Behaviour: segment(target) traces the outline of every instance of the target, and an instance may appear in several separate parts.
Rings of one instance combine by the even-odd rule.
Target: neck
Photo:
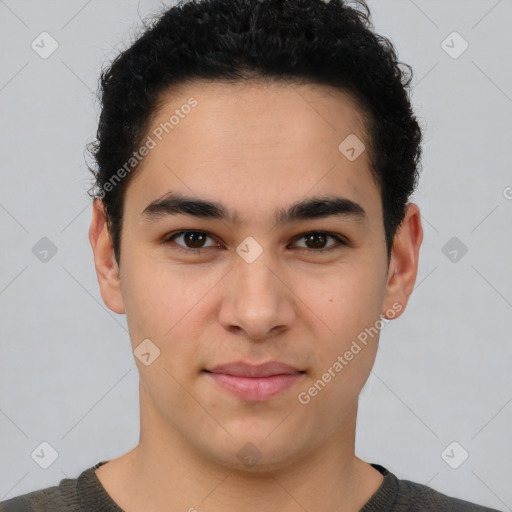
[[[194,446],[166,419],[161,416],[141,386],[141,428],[139,444],[130,452],[100,467],[96,472],[100,481],[117,504],[127,512],[142,510],[149,512],[197,511],[224,512],[239,510],[250,512],[294,512],[306,510],[358,512],[382,483],[383,476],[368,464],[356,457],[354,451],[357,404],[351,409],[337,429],[327,441],[308,450],[288,456],[280,453],[273,457],[261,458],[268,461],[246,466],[236,457],[238,450],[234,450],[232,464],[223,447],[218,454],[215,446]],[[231,445],[241,446],[232,439]],[[268,443],[265,453],[271,452]]]

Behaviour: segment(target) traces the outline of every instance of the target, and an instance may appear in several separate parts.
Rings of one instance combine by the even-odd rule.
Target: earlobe
[[[392,318],[395,318],[403,312],[410,296],[413,290],[417,274],[419,258],[419,251],[423,238],[423,232],[420,212],[418,206],[413,203],[409,203],[406,208],[406,213],[402,222],[395,235],[389,267],[390,271],[388,277],[386,293],[386,298],[384,302],[384,310],[381,314],[386,318],[390,318],[388,312],[392,310]],[[401,305],[397,314],[396,307],[397,303]]]
[[[119,314],[125,313],[124,305],[121,290],[121,285],[119,269],[116,260],[112,240],[107,225],[103,202],[99,199],[95,199],[93,203],[92,219],[89,231],[89,238],[93,252],[96,272],[100,289],[101,295],[106,306],[111,310]]]

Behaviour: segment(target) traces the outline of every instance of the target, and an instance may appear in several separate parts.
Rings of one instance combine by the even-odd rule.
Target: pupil
[[[306,236],[310,242],[312,240],[314,241],[313,245],[314,247],[312,248],[323,248],[325,241],[326,235],[322,233],[312,233]],[[320,238],[320,242],[318,244],[318,242]]]
[[[202,233],[188,232],[185,236],[186,243],[191,242],[193,248],[200,248],[202,245],[201,241],[202,242],[204,243],[205,235]],[[200,240],[194,240],[194,237],[196,237]]]

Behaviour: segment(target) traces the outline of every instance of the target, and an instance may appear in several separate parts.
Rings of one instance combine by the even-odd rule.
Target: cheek
[[[326,330],[333,337],[344,338],[356,334],[358,329],[363,329],[378,320],[385,294],[385,288],[381,283],[384,277],[368,268],[361,268],[354,265],[345,265],[336,270],[331,270],[323,275],[303,275],[296,281],[297,285],[295,291],[312,313],[325,324]],[[326,340],[330,336],[324,336]]]
[[[330,390],[325,395],[337,396],[345,392],[342,388],[355,390],[363,386],[375,359],[379,334],[380,314],[385,290],[381,283],[383,277],[370,267],[359,267],[347,266],[320,278],[316,276],[306,280],[302,279],[301,291],[297,294],[306,299],[303,312],[312,322],[311,333],[315,341],[316,364],[312,370],[315,379],[320,378],[324,381],[328,381]],[[329,383],[344,382],[341,387]]]
[[[195,349],[192,343],[185,343],[186,340],[201,339],[202,319],[208,295],[219,281],[218,276],[210,271],[200,271],[197,266],[193,271],[185,265],[178,265],[165,261],[153,261],[134,254],[124,260],[125,275],[122,281],[123,296],[133,347],[148,337],[158,346],[167,360],[164,364],[174,363],[190,356],[187,351],[191,352]]]
[[[157,265],[150,266],[134,265],[135,258],[130,261],[126,260],[127,277],[123,289],[129,331],[135,362],[139,370],[140,380],[155,402],[161,401],[163,410],[168,411],[176,410],[178,406],[184,415],[190,404],[186,393],[178,383],[191,378],[197,373],[198,344],[193,341],[201,339],[201,327],[198,321],[195,306],[208,289],[208,283],[198,280],[195,286],[188,286],[187,281],[193,282],[170,268],[166,271]],[[147,366],[137,355],[137,347],[146,339],[151,340],[150,351],[159,355]]]

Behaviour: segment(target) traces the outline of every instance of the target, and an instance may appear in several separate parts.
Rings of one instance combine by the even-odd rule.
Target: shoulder
[[[52,486],[21,495],[2,502],[0,502],[0,512],[67,512],[71,511],[64,501],[62,495],[58,486]]]
[[[360,512],[430,512],[434,511],[439,512],[500,512],[499,510],[490,508],[444,494],[428,486],[408,480],[399,479],[386,468],[378,464],[372,463],[370,464],[384,476],[382,484]]]
[[[494,509],[446,495],[427,486],[407,480],[398,480],[399,485],[397,498],[396,509],[397,512],[415,511],[416,512],[437,510],[435,511],[458,512],[501,512]]]
[[[77,478],[65,478],[61,480],[59,484],[20,495],[5,501],[0,502],[0,512],[78,512],[82,510],[81,505],[81,501],[84,496],[94,501],[97,493],[95,492],[98,486],[98,482],[94,477],[94,470],[104,462],[99,463],[90,468],[86,468]]]

